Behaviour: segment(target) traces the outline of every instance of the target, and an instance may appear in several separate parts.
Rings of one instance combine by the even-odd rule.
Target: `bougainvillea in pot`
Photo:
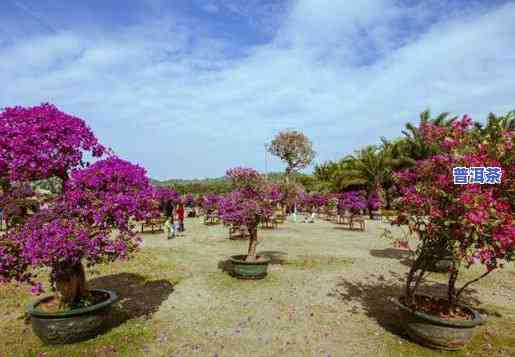
[[[238,167],[234,169],[228,170],[226,174],[228,178],[232,180],[233,186],[235,190],[221,199],[219,203],[219,208],[222,219],[226,222],[238,226],[246,226],[249,233],[249,245],[247,255],[233,256],[232,260],[234,268],[234,272],[237,277],[247,279],[258,279],[266,276],[269,259],[264,257],[260,257],[256,255],[256,249],[258,242],[258,238],[257,234],[259,225],[262,221],[271,215],[271,208],[267,201],[266,196],[267,191],[266,184],[261,175],[254,169]]]
[[[490,274],[514,258],[515,240],[515,228],[513,218],[515,180],[515,167],[512,147],[515,133],[498,126],[491,126],[486,130],[477,129],[468,115],[446,127],[438,127],[429,123],[423,125],[420,129],[426,142],[434,147],[438,153],[426,160],[419,161],[414,168],[398,173],[396,179],[403,194],[396,204],[399,216],[393,223],[407,225],[411,233],[415,234],[419,240],[415,253],[415,259],[407,277],[405,293],[398,303],[409,316],[407,327],[413,338],[429,346],[446,349],[455,349],[463,347],[471,336],[471,328],[480,322],[479,315],[471,309],[460,305],[460,300],[467,287]],[[439,299],[417,295],[417,291],[434,261],[450,253],[452,257],[452,265],[448,272],[446,299]],[[462,185],[453,184],[453,167],[501,167],[502,179],[500,183],[473,183]],[[485,271],[477,277],[465,282],[458,289],[457,284],[461,269],[475,264],[481,264]],[[431,327],[425,329],[420,326]]]
[[[115,301],[115,293],[88,289],[85,278],[84,262],[89,265],[126,258],[137,248],[139,241],[129,224],[132,218],[140,220],[156,209],[153,191],[144,169],[114,156],[109,156],[90,165],[85,164],[82,157],[85,151],[90,151],[92,156],[101,157],[105,151],[82,120],[63,113],[53,106],[46,104],[33,108],[8,108],[0,116],[0,131],[8,136],[0,136],[0,165],[7,170],[4,176],[4,189],[10,192],[12,188],[31,181],[56,177],[62,179],[62,192],[44,208],[0,237],[0,282],[15,281],[31,283],[33,292],[39,293],[43,287],[36,279],[39,268],[50,268],[50,285],[56,296],[32,305],[30,309],[34,330],[45,341],[51,343],[66,343],[93,336],[97,333],[109,307]],[[98,312],[98,318],[90,317]]]

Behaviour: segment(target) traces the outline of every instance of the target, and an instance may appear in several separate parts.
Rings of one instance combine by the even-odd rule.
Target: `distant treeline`
[[[229,181],[224,176],[219,178],[193,179],[189,180],[179,179],[172,179],[161,181],[152,179],[152,184],[159,186],[168,186],[172,187],[181,194],[191,193],[194,194],[204,194],[211,192],[219,194],[223,194],[231,191],[231,186]],[[300,174],[296,174],[296,181],[304,186],[307,191],[313,191],[315,187],[315,179],[312,175]],[[283,179],[284,173],[273,173],[267,175],[268,179],[274,181],[278,182]]]

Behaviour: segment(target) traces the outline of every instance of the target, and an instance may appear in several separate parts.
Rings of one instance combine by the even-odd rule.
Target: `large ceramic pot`
[[[31,317],[32,328],[35,334],[46,344],[67,344],[85,340],[93,337],[101,332],[111,307],[117,300],[117,296],[115,292],[102,289],[91,289],[91,294],[105,295],[105,300],[92,306],[70,310],[65,312],[57,313],[50,313],[37,309],[40,304],[48,301],[54,297],[48,296],[40,299],[28,305],[27,309]]]
[[[475,327],[476,327],[484,322],[478,312],[468,307],[460,305],[464,310],[468,310],[473,318],[469,320],[447,320],[418,311],[413,310],[396,299],[392,299],[393,303],[399,307],[403,316],[403,321],[406,332],[414,341],[431,348],[446,350],[458,350],[463,348],[472,338]]]
[[[232,274],[236,277],[242,279],[260,279],[264,278],[267,274],[267,270],[270,260],[268,257],[258,256],[256,261],[245,261],[246,255],[235,255],[230,258],[233,268]]]

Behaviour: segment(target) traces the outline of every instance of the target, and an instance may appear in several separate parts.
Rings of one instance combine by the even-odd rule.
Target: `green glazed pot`
[[[267,269],[271,259],[261,256],[257,256],[258,260],[253,262],[249,262],[245,261],[246,255],[236,255],[229,258],[233,266],[233,275],[238,278],[243,279],[263,279],[267,274]]]
[[[396,299],[392,299],[392,302],[399,307],[403,316],[404,327],[408,335],[416,342],[431,348],[443,350],[459,350],[465,347],[472,337],[475,327],[482,324],[483,320],[478,312],[468,307],[461,305],[460,306],[468,311],[473,315],[473,319],[469,320],[449,320],[443,319],[417,311],[411,309]]]
[[[28,305],[27,309],[31,317],[31,324],[34,332],[45,344],[67,344],[82,341],[93,337],[99,334],[102,330],[112,305],[116,302],[118,298],[115,292],[109,290],[99,289],[91,289],[90,292],[98,292],[108,294],[108,298],[100,303],[90,306],[71,310],[59,313],[51,313],[42,311],[37,308],[40,304],[51,299],[52,296],[44,297]]]

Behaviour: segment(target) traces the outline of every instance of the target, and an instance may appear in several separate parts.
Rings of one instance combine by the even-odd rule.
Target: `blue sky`
[[[456,115],[467,113],[482,120],[488,112],[503,113],[515,108],[515,1],[431,0],[364,0],[352,2],[341,0],[190,0],[76,1],[54,0],[1,0],[0,8],[0,107],[50,102],[86,120],[102,142],[123,157],[146,167],[152,177],[161,179],[222,176],[227,168],[242,165],[259,169],[282,170],[282,163],[269,157],[265,160],[264,145],[280,130],[291,128],[300,129],[310,137],[318,154],[316,162],[339,158],[364,145],[378,143],[380,136],[393,137],[398,135],[405,122],[417,122],[418,113],[427,108],[435,112],[448,111]]]

